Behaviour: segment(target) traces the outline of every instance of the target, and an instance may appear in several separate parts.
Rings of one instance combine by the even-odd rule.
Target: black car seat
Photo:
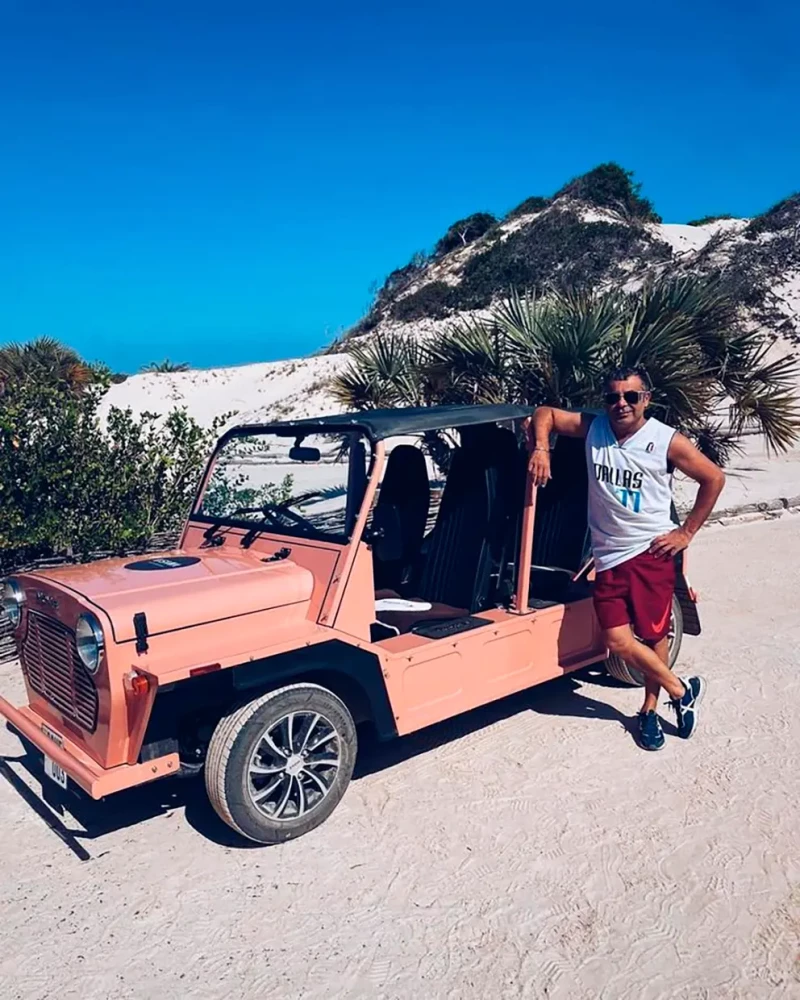
[[[530,594],[532,598],[563,600],[567,598],[573,576],[579,571],[590,553],[587,506],[588,496],[587,465],[585,457],[585,442],[581,439],[558,437],[551,455],[551,479],[546,486],[537,490],[534,530]]]
[[[397,445],[390,453],[373,515],[373,525],[394,536],[391,545],[383,546],[379,541],[373,548],[375,590],[387,589],[397,591],[401,589],[412,567],[418,559],[423,540],[430,502],[430,486],[425,457],[422,451],[412,445]]]
[[[455,451],[447,478],[436,522],[425,543],[422,562],[402,596],[431,603],[431,609],[425,612],[401,611],[379,612],[378,620],[403,632],[410,631],[417,623],[461,617],[488,607],[505,560],[509,518],[513,509],[514,487],[518,482],[518,449],[514,433],[492,425],[461,429],[462,445]]]

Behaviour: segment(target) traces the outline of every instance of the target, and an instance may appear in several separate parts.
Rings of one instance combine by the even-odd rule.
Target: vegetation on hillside
[[[463,269],[462,278],[455,296],[459,310],[485,308],[502,289],[510,287],[528,287],[540,291],[554,284],[588,287],[617,276],[619,264],[635,256],[640,259],[662,260],[670,257],[668,245],[651,239],[645,232],[621,223],[602,221],[586,222],[575,211],[554,209],[539,216],[528,226],[516,231],[471,258]]]
[[[468,245],[485,234],[490,229],[498,223],[496,217],[486,212],[479,212],[458,221],[451,225],[445,234],[437,243],[432,256],[439,257]]]
[[[190,365],[185,362],[176,363],[167,358],[159,362],[152,362],[141,367],[140,373],[155,373],[159,374],[166,373],[175,373],[184,372],[190,370]]]
[[[524,215],[533,214],[542,211],[551,204],[551,199],[539,196],[531,196],[509,211],[505,217],[505,221],[509,221]]]
[[[531,292],[511,292],[508,300],[493,307],[488,319],[464,318],[424,343],[398,336],[382,337],[353,346],[350,365],[334,379],[333,390],[340,403],[353,409],[450,403],[514,401],[529,405],[550,404],[571,408],[592,407],[601,403],[603,371],[617,363],[645,365],[654,381],[653,413],[688,434],[713,460],[725,465],[745,429],[759,430],[771,450],[785,450],[799,439],[800,413],[793,386],[799,373],[796,359],[768,360],[769,338],[741,328],[735,307],[717,279],[684,278],[654,280],[635,292],[611,291],[602,295],[586,289],[561,290],[540,298]],[[727,405],[730,430],[723,429],[719,411]]]
[[[652,222],[659,223],[662,219],[655,211],[651,201],[641,196],[642,183],[634,182],[632,171],[626,170],[616,163],[609,162],[600,165],[587,173],[572,180],[556,192],[555,198],[569,197],[617,212],[630,221]]]
[[[768,210],[750,221],[744,232],[746,238],[755,239],[763,233],[776,233],[789,228],[793,229],[793,234],[796,238],[800,219],[800,191],[774,205]]]
[[[574,210],[555,208],[534,219],[530,224],[486,246],[468,260],[461,273],[461,280],[453,286],[440,281],[423,284],[414,292],[395,299],[390,308],[390,318],[405,322],[426,318],[441,319],[456,311],[486,308],[498,294],[510,287],[530,287],[540,292],[551,285],[590,287],[620,275],[620,265],[634,257],[642,261],[668,260],[672,253],[666,243],[652,239],[644,230],[621,223],[605,221],[585,222]]]
[[[698,219],[690,220],[686,224],[690,226],[697,227],[703,226],[718,221],[727,220],[734,217],[729,214],[723,214],[721,215],[710,215],[702,217]]]
[[[785,304],[775,292],[775,287],[800,268],[800,192],[781,201],[761,215],[752,219],[738,236],[733,237],[723,230],[715,234],[690,261],[679,264],[681,272],[711,274],[723,265],[722,286],[734,305],[746,307],[750,317],[766,329],[780,334],[792,343],[800,344],[800,326],[786,315]]]
[[[540,289],[565,282],[589,287],[619,276],[619,264],[633,256],[646,262],[667,259],[671,252],[666,244],[651,237],[641,223],[661,221],[650,201],[641,195],[641,184],[634,181],[633,173],[614,163],[604,163],[565,185],[551,197],[531,196],[512,209],[504,218],[505,223],[524,215],[539,215],[529,224],[507,234],[491,213],[478,212],[454,223],[436,244],[431,256],[418,251],[407,265],[392,272],[381,286],[364,318],[346,335],[345,340],[371,332],[385,318],[401,322],[444,318],[460,311],[484,308],[505,288],[515,284]],[[429,265],[442,263],[449,254],[472,244],[476,249],[454,281],[425,280]],[[575,201],[614,212],[619,219],[584,221]]]

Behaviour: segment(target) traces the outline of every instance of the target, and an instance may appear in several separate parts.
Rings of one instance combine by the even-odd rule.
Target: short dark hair
[[[652,388],[652,382],[646,369],[640,365],[620,365],[608,371],[603,380],[603,385],[607,387],[613,382],[625,381],[633,377],[638,377],[641,381],[645,391],[651,392]]]

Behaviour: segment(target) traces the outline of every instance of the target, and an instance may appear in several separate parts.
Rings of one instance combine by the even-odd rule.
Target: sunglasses
[[[630,390],[623,392],[608,392],[605,396],[605,402],[607,406],[612,406],[616,404],[622,399],[631,406],[638,404],[648,393],[644,391],[638,391]]]

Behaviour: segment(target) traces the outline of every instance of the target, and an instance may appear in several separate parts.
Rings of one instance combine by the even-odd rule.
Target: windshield
[[[202,520],[220,524],[242,524],[272,533],[346,541],[351,534],[366,486],[370,451],[367,441],[356,431],[285,437],[273,433],[243,434],[232,437],[218,451],[211,477],[195,512]]]

